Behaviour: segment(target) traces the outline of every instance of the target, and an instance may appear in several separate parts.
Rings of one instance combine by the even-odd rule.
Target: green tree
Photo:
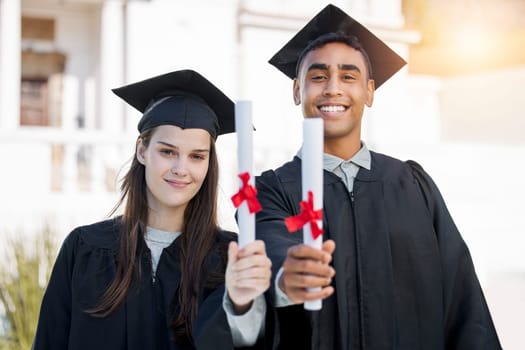
[[[5,316],[8,323],[8,329],[5,337],[0,337],[0,349],[21,350],[27,350],[31,348],[43,295],[57,251],[57,246],[53,235],[47,227],[35,237],[25,239],[21,236],[7,240],[7,260],[0,265],[0,301],[5,311]]]

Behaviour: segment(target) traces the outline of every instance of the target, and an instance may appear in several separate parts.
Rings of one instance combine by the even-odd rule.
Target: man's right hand
[[[279,281],[279,287],[287,296],[290,301],[297,304],[308,301],[327,298],[334,292],[334,288],[330,286],[332,278],[335,274],[334,268],[329,265],[332,259],[332,254],[335,249],[335,242],[332,240],[328,240],[323,243],[322,250],[316,249],[303,244],[296,245],[289,248],[287,252],[287,257],[283,264],[283,272]],[[321,287],[321,291],[309,291],[308,288],[314,288]]]

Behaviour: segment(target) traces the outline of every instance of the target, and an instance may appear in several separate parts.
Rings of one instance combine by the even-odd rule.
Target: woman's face
[[[161,125],[153,132],[150,142],[147,148],[139,139],[136,156],[138,161],[145,166],[145,177],[147,189],[147,197],[149,210],[159,215],[171,215],[175,214],[182,215],[188,203],[197,193],[203,184],[208,170],[211,144],[211,135],[203,129],[184,129],[171,125]]]

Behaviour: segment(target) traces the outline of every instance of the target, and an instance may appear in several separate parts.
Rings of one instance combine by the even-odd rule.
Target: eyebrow
[[[356,65],[352,64],[339,64],[338,67],[340,70],[349,71],[356,71],[361,74],[361,70]],[[317,70],[328,70],[329,66],[327,64],[319,63],[313,63],[308,67],[308,71]]]
[[[339,65],[339,67],[341,70],[345,70],[356,71],[359,73],[361,73],[361,70],[356,65],[352,64],[341,64],[343,65]]]
[[[307,71],[318,70],[328,70],[328,65],[320,63],[314,63],[309,66]]]
[[[161,141],[157,141],[157,143],[171,148],[177,149],[180,147],[171,144],[167,142]],[[211,151],[208,149],[195,149],[191,151],[193,152],[204,153],[208,153]]]

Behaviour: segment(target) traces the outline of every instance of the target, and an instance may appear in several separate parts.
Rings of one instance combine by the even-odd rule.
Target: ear
[[[136,155],[135,155],[137,160],[140,164],[145,165],[145,160],[144,155],[146,148],[143,143],[141,138],[137,140],[136,151]]]
[[[373,103],[375,88],[375,82],[373,79],[369,79],[367,83],[367,93],[366,106],[371,107]]]
[[[297,78],[293,80],[293,96],[295,105],[300,105],[301,103],[300,93],[300,89],[299,84]]]

